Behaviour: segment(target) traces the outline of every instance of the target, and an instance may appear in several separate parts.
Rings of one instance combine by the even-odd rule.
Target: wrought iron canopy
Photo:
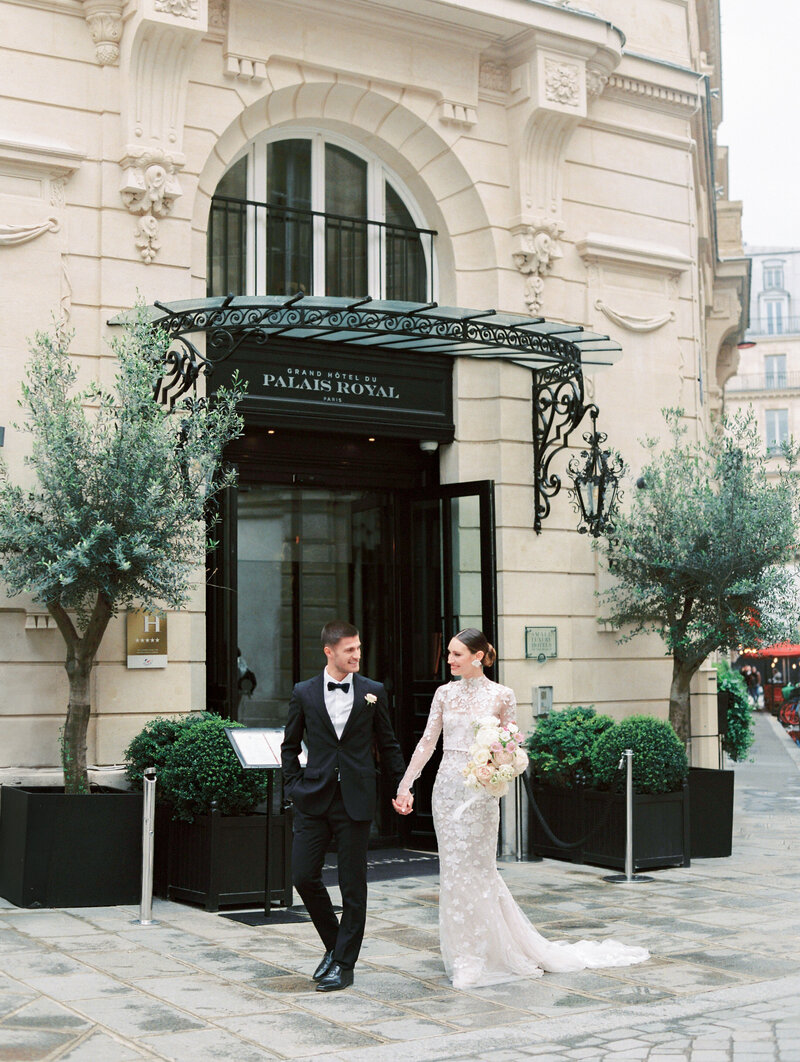
[[[553,457],[568,445],[570,433],[576,429],[589,407],[584,405],[584,371],[611,366],[621,356],[621,345],[608,337],[577,326],[521,315],[402,301],[305,296],[300,293],[292,296],[233,296],[204,298],[167,303],[157,302],[145,309],[150,321],[175,340],[165,373],[157,388],[161,400],[170,404],[193,388],[200,374],[210,375],[214,365],[229,358],[243,342],[267,345],[273,337],[345,345],[352,349],[415,352],[505,361],[528,368],[532,371],[535,511],[534,528],[538,532],[561,485],[560,477],[549,470]],[[205,351],[202,355],[190,338],[194,333],[206,333]],[[135,310],[112,317],[110,324],[123,324],[133,319]]]

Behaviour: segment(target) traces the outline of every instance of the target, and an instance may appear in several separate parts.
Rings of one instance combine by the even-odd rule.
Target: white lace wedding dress
[[[513,691],[482,676],[454,681],[439,688],[433,699],[428,722],[398,789],[399,793],[409,789],[434,751],[440,732],[444,731],[443,752],[433,791],[433,815],[439,850],[440,870],[439,924],[441,950],[445,968],[455,988],[478,987],[549,972],[569,972],[589,968],[632,965],[650,958],[647,950],[610,941],[550,942],[540,935],[516,904],[495,865],[499,818],[499,799],[483,791],[476,793],[466,787],[463,772],[474,737],[472,721],[492,714],[503,724],[515,722],[516,702]]]

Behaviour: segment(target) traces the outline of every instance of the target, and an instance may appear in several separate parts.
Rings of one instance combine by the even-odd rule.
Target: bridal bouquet
[[[485,789],[500,798],[506,794],[511,780],[525,771],[529,760],[519,740],[519,729],[514,722],[503,726],[493,715],[474,721],[472,725],[475,732],[475,740],[469,751],[469,760],[463,771],[466,787],[475,790]]]

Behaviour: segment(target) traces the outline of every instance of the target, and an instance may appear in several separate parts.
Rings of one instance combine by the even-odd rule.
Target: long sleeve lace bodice
[[[440,734],[444,732],[443,746],[445,752],[464,753],[464,764],[474,739],[473,720],[494,715],[503,726],[515,721],[516,699],[513,691],[481,675],[473,679],[456,680],[438,688],[434,696],[425,730],[412,756],[405,774],[398,788],[398,792],[407,792],[419,776],[433,753]]]

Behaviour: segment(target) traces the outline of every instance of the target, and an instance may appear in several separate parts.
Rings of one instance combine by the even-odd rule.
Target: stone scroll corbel
[[[121,164],[124,170],[120,191],[124,203],[131,213],[140,215],[136,226],[135,243],[145,263],[150,264],[155,258],[160,247],[158,220],[167,216],[171,211],[175,201],[182,193],[173,160],[168,154],[158,150],[124,158]]]
[[[142,259],[148,265],[154,261],[161,246],[159,223],[171,212],[174,202],[182,193],[178,173],[185,162],[182,146],[190,66],[196,49],[208,29],[208,0],[139,0],[136,11],[126,28],[120,57],[123,91],[121,111],[124,151],[120,164],[123,172],[119,192],[128,210],[138,216],[134,236],[135,244]]]
[[[517,227],[512,233],[514,248],[512,255],[515,266],[525,277],[524,299],[530,313],[536,316],[541,314],[543,306],[544,278],[550,271],[555,261],[563,256],[559,240],[564,231],[564,223],[557,219],[540,217],[532,219],[531,223]]]

